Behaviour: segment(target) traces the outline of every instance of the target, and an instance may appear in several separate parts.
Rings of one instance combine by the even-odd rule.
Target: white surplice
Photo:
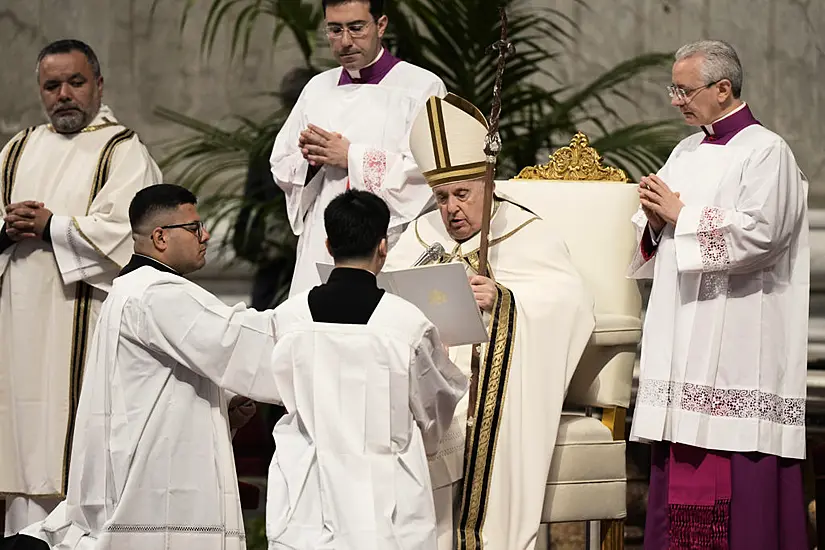
[[[489,326],[495,347],[482,346],[481,367],[484,382],[479,387],[479,416],[475,421],[477,435],[470,452],[475,467],[462,495],[456,486],[465,474],[465,434],[468,398],[460,402],[450,429],[440,442],[440,450],[429,464],[439,516],[439,549],[451,549],[456,530],[466,537],[476,529],[480,530],[484,549],[531,550],[535,545],[543,504],[546,483],[567,387],[594,327],[593,299],[572,263],[565,243],[534,214],[515,204],[497,198],[497,209],[491,219],[488,264],[500,292]],[[449,253],[449,261],[464,262],[470,275],[476,273],[480,235],[458,244],[447,233],[438,211],[427,214],[411,224],[389,255],[385,270],[409,268],[429,245],[439,241]],[[450,348],[450,357],[469,377],[472,346]],[[461,508],[467,500],[479,505]]]
[[[391,294],[384,295],[366,325],[314,323],[305,293],[288,300],[274,311],[277,343],[273,355],[273,367],[288,415],[281,419],[273,430],[277,448],[269,471],[267,503],[267,532],[271,550],[436,550],[436,522],[426,455],[437,452],[439,439],[449,426],[456,406],[467,389],[467,377],[450,361],[435,328],[415,306]]]
[[[754,451],[797,459],[805,458],[805,416],[810,252],[808,243],[807,182],[787,144],[776,134],[757,124],[742,129],[724,146],[704,142],[702,133],[685,138],[675,149],[659,174],[672,190],[680,192],[684,205],[675,227],[666,225],[654,256],[647,261],[638,249],[629,271],[634,278],[654,278],[643,331],[640,380],[630,438],[635,441],[670,441],[703,448],[741,452]],[[641,210],[633,218],[640,239],[647,220]]]
[[[334,197],[349,188],[370,191],[382,197],[390,208],[389,240],[391,247],[407,224],[432,204],[432,193],[409,151],[409,133],[416,115],[429,96],[446,96],[446,88],[441,80],[429,71],[402,61],[393,67],[378,84],[338,84],[343,68],[329,70],[314,77],[306,86],[275,142],[270,161],[274,179],[286,196],[287,210],[292,229],[299,238],[296,264],[290,291],[290,297],[320,284],[315,262],[333,263],[325,247],[326,235],[323,218],[324,210]],[[298,147],[299,134],[311,123],[328,131],[340,133],[350,141],[348,169],[325,166],[307,183],[308,164]]]
[[[54,214],[50,224],[51,244],[33,239],[14,244],[0,254],[0,320],[2,353],[0,366],[0,496],[60,498],[64,496],[72,420],[79,395],[84,356],[100,306],[119,268],[128,261],[133,249],[127,209],[134,194],[144,187],[161,182],[161,173],[134,132],[117,123],[111,111],[105,105],[85,131],[74,135],[57,134],[44,124],[17,134],[0,153],[1,206],[25,200],[42,201]],[[11,532],[28,524],[32,518],[16,519],[9,514],[7,528]]]
[[[227,413],[225,390],[266,402],[278,402],[270,367],[273,344],[271,313],[247,310],[242,303],[231,308],[194,283],[174,274],[145,266],[117,278],[101,310],[88,361],[77,417],[67,499],[43,522],[23,531],[53,544],[79,544],[78,549],[207,550],[245,549],[245,537]]]

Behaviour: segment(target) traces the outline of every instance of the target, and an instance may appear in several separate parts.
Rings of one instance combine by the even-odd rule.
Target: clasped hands
[[[334,166],[344,169],[348,169],[348,156],[350,141],[339,133],[327,131],[310,123],[305,130],[300,133],[298,146],[304,158],[314,167],[325,165]]]
[[[676,225],[679,215],[684,204],[680,199],[680,193],[672,191],[663,180],[653,174],[642,178],[638,188],[641,206],[651,228],[657,233],[661,231],[666,224]]]
[[[30,200],[11,204],[6,207],[4,219],[5,225],[5,232],[12,241],[17,242],[25,239],[34,238],[42,238],[45,229],[52,212],[45,207],[44,203],[36,201]]]

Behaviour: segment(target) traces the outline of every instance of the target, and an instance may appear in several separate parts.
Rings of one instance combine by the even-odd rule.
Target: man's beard
[[[75,110],[68,110],[58,111],[49,116],[51,123],[56,132],[66,134],[77,133],[87,126],[91,119],[88,114],[79,108]]]

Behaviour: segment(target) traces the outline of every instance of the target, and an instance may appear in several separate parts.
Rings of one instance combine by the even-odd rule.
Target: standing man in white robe
[[[43,108],[51,123],[27,129],[14,137],[0,152],[0,203],[6,215],[0,233],[0,397],[0,498],[5,498],[5,534],[10,534],[43,517],[65,496],[74,417],[78,402],[86,350],[100,305],[115,275],[131,256],[131,242],[127,211],[129,202],[138,190],[161,181],[160,171],[135,133],[119,124],[109,108],[101,104],[103,79],[97,57],[87,44],[73,40],[62,40],[46,46],[38,55],[37,76]],[[30,342],[35,331],[41,336],[35,346]]]
[[[532,550],[535,546],[544,502],[545,487],[567,388],[594,326],[593,299],[572,263],[565,243],[527,208],[497,194],[490,226],[488,263],[490,278],[477,276],[483,201],[487,123],[478,108],[451,93],[443,100],[432,96],[412,127],[411,150],[434,192],[438,209],[413,222],[388,257],[387,269],[409,268],[429,246],[439,242],[449,253],[440,261],[464,263],[476,300],[489,324],[491,345],[482,346],[476,416],[470,442],[465,442],[468,400],[459,404],[451,428],[441,441],[439,451],[430,463],[438,523],[438,549]],[[471,345],[450,349],[450,357],[469,377],[471,361]]]
[[[378,288],[376,278],[386,258],[389,209],[379,197],[365,191],[351,190],[335,198],[325,210],[327,246],[336,263],[327,283],[291,298],[275,310],[276,343],[272,361],[278,386],[288,413],[275,427],[276,451],[270,468],[267,504],[267,530],[271,550],[313,550],[323,548],[342,550],[436,550],[436,521],[427,457],[436,454],[440,438],[450,425],[456,405],[467,390],[468,380],[449,359],[436,329],[415,306]]]
[[[785,140],[760,124],[740,97],[744,75],[736,51],[723,41],[704,41],[683,46],[677,53],[669,89],[672,104],[680,110],[687,123],[703,130],[681,141],[658,174],[642,178],[640,188],[641,208],[632,221],[637,225],[640,244],[630,270],[634,278],[654,278],[643,332],[640,381],[632,423],[631,440],[653,442],[651,479],[645,540],[645,549],[689,548],[772,549],[808,549],[801,463],[805,456],[805,417],[809,284],[807,182]]]
[[[179,186],[162,184],[145,189],[136,195],[128,211],[133,229],[135,254],[117,278],[102,308],[90,350],[78,410],[67,497],[46,520],[22,531],[59,547],[83,550],[138,548],[142,550],[222,550],[245,549],[244,529],[232,448],[225,390],[266,402],[278,401],[270,366],[273,346],[271,311],[257,312],[241,304],[231,307],[183,276],[203,267],[209,235],[198,214],[193,193]]]
[[[430,72],[395,58],[383,48],[381,41],[389,20],[383,13],[383,0],[323,0],[327,33],[333,54],[341,66],[319,74],[308,83],[275,142],[270,161],[274,180],[286,195],[288,216],[294,233],[299,236],[297,258],[290,291],[291,297],[320,283],[315,262],[331,263],[331,259],[325,247],[323,212],[333,198],[349,188],[369,191],[379,195],[388,204],[391,214],[388,236],[390,249],[408,223],[431,205],[431,194],[409,151],[409,131],[414,118],[425,100],[432,95],[443,96],[446,92],[443,82]]]

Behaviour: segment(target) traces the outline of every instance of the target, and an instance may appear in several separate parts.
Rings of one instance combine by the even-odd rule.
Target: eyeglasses
[[[707,89],[721,81],[720,79],[716,81],[712,82],[705,85],[687,89],[672,84],[667,86],[668,95],[672,99],[682,102],[686,102],[697,90],[701,91],[702,90]]]
[[[197,238],[199,242],[203,240],[203,222],[199,220],[197,221],[179,224],[175,224],[160,226],[161,229],[165,229],[182,228],[194,234]]]
[[[367,34],[367,30],[371,22],[372,21],[357,21],[343,25],[332,23],[326,25],[326,31],[329,38],[334,39],[341,39],[343,36],[345,31],[348,32],[351,38],[364,38]]]

